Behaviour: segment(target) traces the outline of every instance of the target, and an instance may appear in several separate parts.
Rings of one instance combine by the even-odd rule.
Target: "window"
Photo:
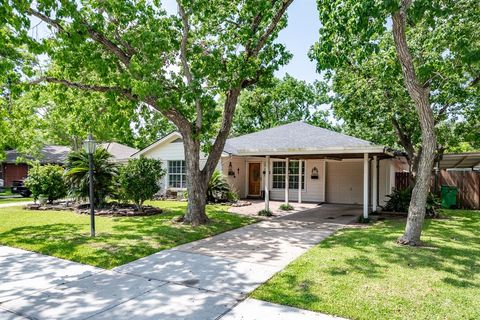
[[[186,178],[185,161],[181,160],[177,160],[173,161],[168,161],[168,186],[174,188],[186,188]]]
[[[272,168],[272,187],[275,189],[284,189],[285,187],[286,161],[274,161]],[[298,175],[299,169],[299,161],[289,161],[289,189],[298,189],[299,179]],[[305,161],[302,161],[302,181],[301,188],[305,190]]]
[[[272,176],[273,182],[272,187],[275,189],[284,189],[285,187],[285,179],[286,167],[286,163],[282,161],[275,161],[273,162],[272,171]]]

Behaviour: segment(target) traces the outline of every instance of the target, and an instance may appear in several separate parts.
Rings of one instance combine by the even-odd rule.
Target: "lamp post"
[[[89,161],[89,191],[90,211],[91,233],[91,237],[95,237],[95,228],[94,207],[94,200],[93,177],[93,172],[94,168],[93,163],[93,155],[96,149],[96,143],[93,139],[92,135],[90,133],[87,140],[84,143],[84,148],[88,155]]]

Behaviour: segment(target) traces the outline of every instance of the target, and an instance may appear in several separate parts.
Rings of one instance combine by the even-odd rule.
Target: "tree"
[[[130,159],[127,164],[120,168],[119,179],[119,183],[122,191],[123,198],[133,201],[139,211],[143,211],[143,205],[144,201],[151,199],[160,189],[159,183],[161,178],[165,175],[165,171],[162,167],[162,161],[143,157],[136,159]]]
[[[471,0],[455,1],[450,0],[416,1],[413,5],[411,0],[379,1],[370,0],[359,2],[351,0],[318,0],[321,21],[320,40],[314,47],[312,55],[318,62],[318,70],[342,68],[349,65],[354,67],[379,50],[379,44],[386,33],[391,33],[396,57],[399,63],[404,87],[414,108],[421,134],[421,148],[418,157],[418,167],[404,235],[399,240],[400,244],[419,245],[436,148],[435,119],[433,111],[437,97],[446,102],[441,113],[447,114],[460,95],[441,96],[442,92],[451,93],[456,90],[442,90],[453,83],[460,84],[456,93],[476,85],[480,79],[478,35],[478,7],[476,1]]]
[[[298,80],[288,75],[282,79],[274,78],[266,84],[244,91],[240,97],[238,107],[234,118],[232,132],[237,136],[261,130],[296,121],[304,121],[322,127],[332,129],[333,127],[328,120],[328,111],[320,109],[330,101],[327,95],[327,87],[324,83],[318,82],[314,84],[309,84],[304,81]]]
[[[100,206],[104,204],[107,196],[114,194],[113,186],[113,182],[118,173],[117,167],[111,160],[112,156],[103,148],[97,148],[93,156],[93,163],[94,171],[93,175],[94,203],[96,206]],[[87,152],[81,148],[79,151],[70,152],[67,156],[65,178],[67,183],[70,187],[70,194],[77,198],[82,198],[84,199],[89,197],[89,158]]]
[[[54,202],[52,201],[65,197],[67,194],[67,187],[63,179],[64,170],[61,166],[55,165],[42,165],[36,164],[29,170],[27,179],[25,181],[25,186],[31,191],[35,201],[37,201],[40,196],[45,196],[50,204]]]
[[[43,132],[44,139],[50,143],[55,144],[72,146],[75,150],[81,148],[82,141],[88,134],[92,134],[97,140],[108,142],[114,141],[137,148],[143,148],[172,131],[174,127],[167,119],[160,114],[152,111],[147,105],[121,99],[117,96],[91,92],[81,91],[54,84],[46,86],[30,88],[16,103],[24,108],[30,108],[42,115],[42,124],[34,129],[38,132]]]
[[[415,175],[420,147],[421,133],[413,104],[403,85],[403,80],[394,47],[392,34],[386,33],[379,42],[378,50],[356,64],[348,64],[336,68],[334,73],[328,74],[327,80],[331,85],[331,90],[333,94],[333,112],[336,117],[344,122],[342,127],[347,133],[376,143],[404,149],[408,156],[413,175]],[[475,90],[464,90],[461,96],[458,87],[462,85],[454,77],[449,86],[445,86],[433,100],[432,108],[435,118],[438,143],[438,152],[471,151],[475,149],[475,136],[468,132],[476,132],[474,121],[470,121],[469,110],[474,109],[479,95]],[[448,108],[448,115],[445,106],[451,104],[443,97],[451,97],[455,94],[460,96],[454,99],[455,103]],[[412,37],[422,33],[414,33]]]
[[[286,11],[293,0],[261,0],[257,1],[223,0],[178,0],[178,15],[169,15],[154,2],[119,1],[113,2],[84,1],[80,4],[73,0],[60,2],[41,0],[24,2],[7,1],[5,12],[19,16],[22,23],[13,26],[21,36],[28,35],[31,18],[39,19],[51,27],[53,34],[50,38],[39,41],[29,38],[29,49],[35,48],[48,55],[52,62],[52,69],[31,83],[55,83],[77,89],[117,95],[136,102],[145,104],[160,112],[178,128],[183,138],[187,170],[188,206],[184,221],[196,225],[204,223],[208,220],[205,212],[207,184],[218,162],[230,130],[239,95],[245,89],[271,76],[278,67],[286,63],[290,57],[283,45],[274,42],[279,32],[286,24]],[[199,166],[201,144],[208,145],[208,158],[204,167]],[[217,108],[218,97],[224,97],[222,108]]]

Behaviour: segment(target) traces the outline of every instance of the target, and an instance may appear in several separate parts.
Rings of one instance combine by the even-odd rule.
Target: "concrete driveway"
[[[6,247],[0,247],[0,319],[89,319],[241,319],[245,320],[264,319],[334,319],[329,316],[246,298],[248,294],[310,248],[340,228],[354,221],[361,211],[361,207],[323,205],[309,210],[247,226],[205,239],[160,252],[108,271],[30,252]]]

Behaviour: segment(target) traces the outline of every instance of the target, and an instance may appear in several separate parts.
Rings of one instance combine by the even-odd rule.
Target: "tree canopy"
[[[239,100],[239,104],[234,118],[232,132],[233,135],[240,135],[249,133],[296,121],[304,121],[325,128],[333,128],[328,119],[329,113],[326,109],[330,100],[327,94],[328,88],[324,83],[318,82],[311,84],[296,79],[291,76],[287,75],[282,79],[274,78],[267,84],[244,91]]]
[[[183,136],[188,174],[189,202],[186,221],[197,224],[206,222],[205,201],[207,184],[217,164],[230,130],[238,98],[242,90],[268,78],[291,57],[283,45],[274,41],[280,30],[287,25],[286,12],[293,0],[270,1],[210,0],[177,0],[178,12],[174,14],[167,13],[158,1],[73,1],[15,1],[5,0],[1,14],[6,19],[8,28],[15,30],[16,37],[31,51],[44,54],[50,61],[50,67],[31,81],[36,84],[53,83],[76,89],[117,96],[149,107],[159,112],[176,126]],[[51,35],[38,39],[28,34],[33,21],[40,21],[50,27]],[[204,167],[200,168],[198,159],[201,143],[211,144],[208,158]],[[220,109],[217,102],[221,96],[225,101]]]

